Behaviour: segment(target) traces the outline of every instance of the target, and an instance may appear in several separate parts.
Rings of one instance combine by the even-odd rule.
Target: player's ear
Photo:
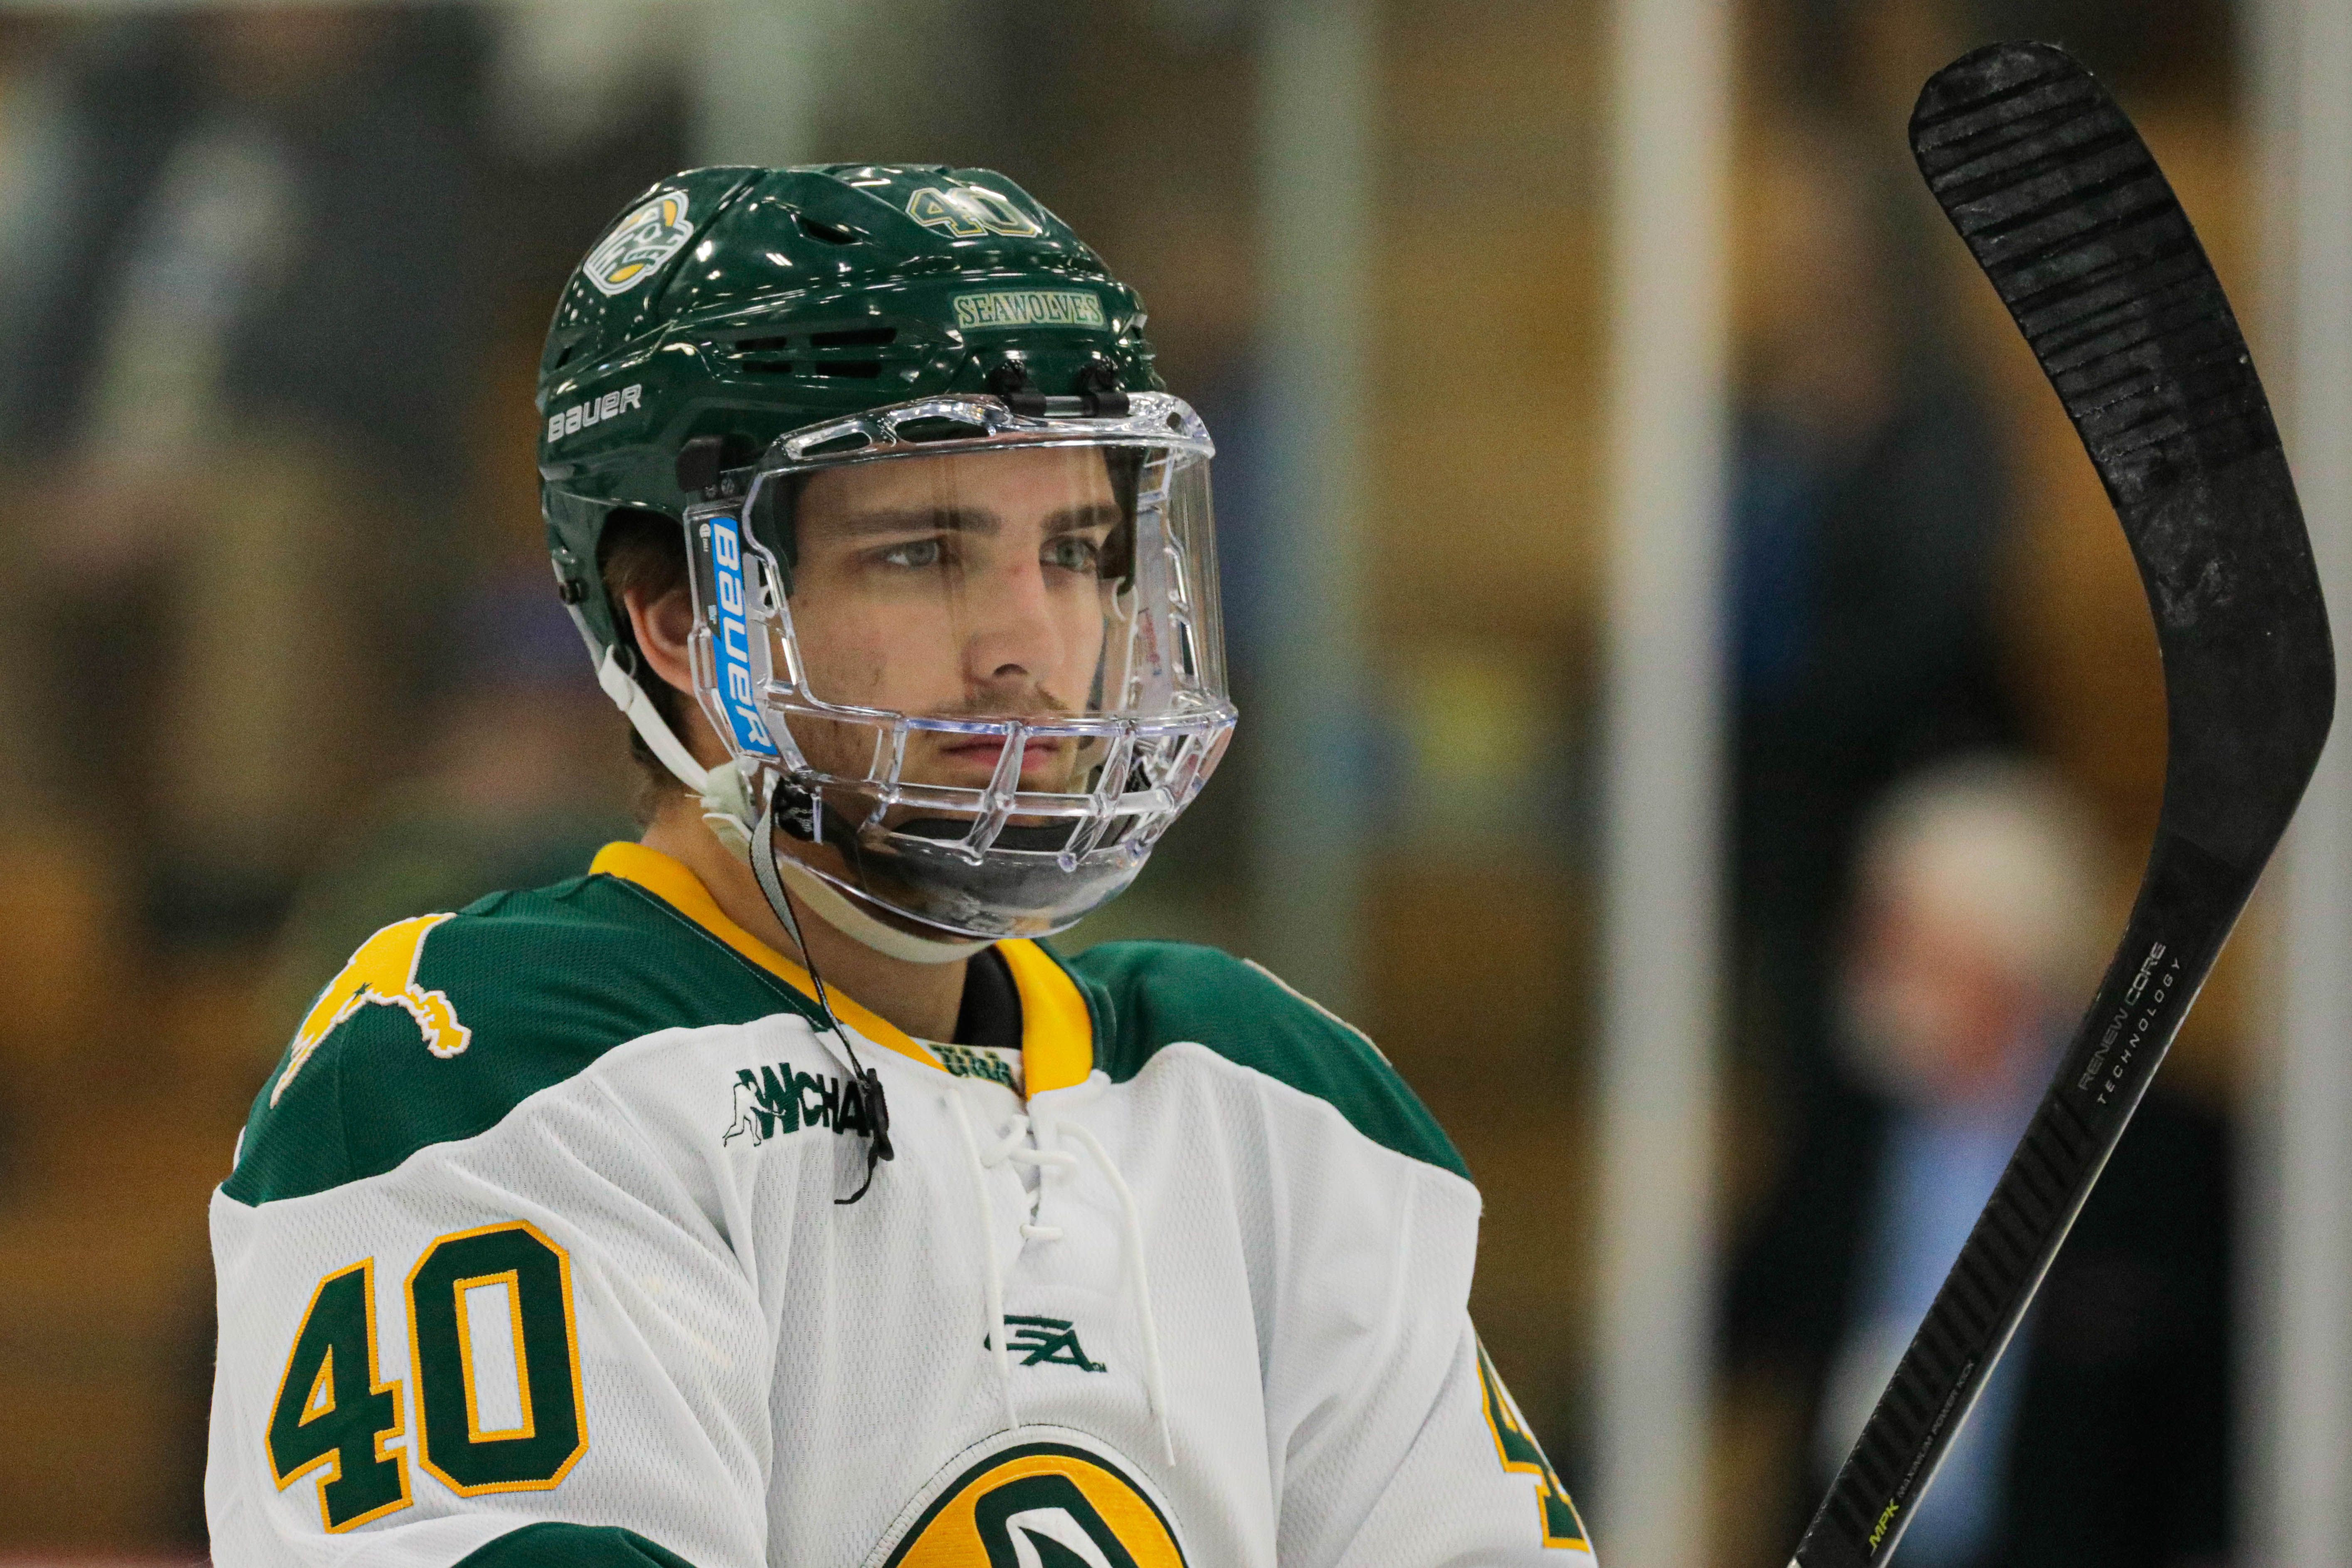
[[[646,668],[666,684],[690,696],[694,683],[688,642],[695,623],[690,591],[683,584],[657,594],[639,585],[624,589],[623,598],[635,640]]]

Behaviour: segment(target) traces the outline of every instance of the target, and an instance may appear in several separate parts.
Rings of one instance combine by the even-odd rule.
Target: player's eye
[[[1091,576],[1099,574],[1101,548],[1093,541],[1081,534],[1060,534],[1048,540],[1041,554],[1041,563],[1050,567]]]
[[[945,553],[944,542],[936,537],[902,542],[876,552],[874,556],[881,564],[908,570],[924,570],[942,563]]]

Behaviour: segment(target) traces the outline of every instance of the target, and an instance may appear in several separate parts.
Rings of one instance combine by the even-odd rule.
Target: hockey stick
[[[1800,1544],[1791,1568],[1859,1568],[1886,1560],[2102,1170],[2299,801],[2329,727],[2334,703],[2334,655],[2310,549],[2272,415],[2226,298],[2177,199],[2127,118],[2090,75],[2057,47],[2011,43],[1973,51],[1929,79],[1911,120],[1912,151],[1931,189],[2021,329],[2084,443],[2119,517],[2154,616],[2165,676],[2169,737],[2164,797],[2150,858],[2123,941],[2055,1078],[1913,1342]]]

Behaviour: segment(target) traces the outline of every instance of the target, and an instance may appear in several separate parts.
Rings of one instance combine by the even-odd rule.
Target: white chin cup
[[[776,853],[777,869],[794,895],[808,904],[814,914],[835,929],[884,955],[916,963],[943,963],[965,959],[993,944],[992,941],[924,937],[908,932],[872,915],[790,855]]]
[[[708,771],[697,792],[701,805],[703,821],[723,846],[738,854],[748,854],[757,815],[751,806],[740,766],[732,761]]]

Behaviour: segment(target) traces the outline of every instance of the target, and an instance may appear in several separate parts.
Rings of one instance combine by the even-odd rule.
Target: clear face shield
[[[782,784],[779,847],[824,882],[944,935],[981,940],[1045,934],[1067,926],[1124,889],[1218,763],[1236,719],[1224,680],[1204,426],[1184,403],[1165,394],[1135,394],[1122,416],[1031,417],[981,395],[928,398],[787,434],[758,463],[744,498],[688,511],[698,695],[760,804]]]

